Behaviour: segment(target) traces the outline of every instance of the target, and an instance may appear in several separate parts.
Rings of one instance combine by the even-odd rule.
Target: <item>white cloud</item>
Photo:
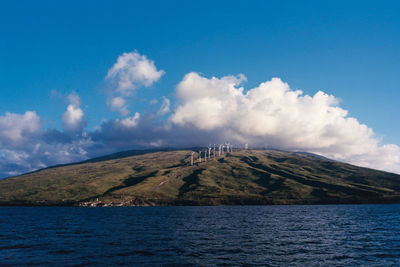
[[[137,111],[134,116],[129,117],[122,120],[116,120],[118,121],[124,126],[128,128],[136,127],[138,123],[140,118],[140,115]]]
[[[134,90],[139,87],[143,86],[148,87],[161,78],[161,76],[165,74],[165,71],[162,70],[158,71],[153,61],[148,59],[145,55],[141,55],[136,51],[128,53],[124,53],[118,57],[117,61],[114,65],[108,72],[106,79],[114,80],[117,84],[117,90],[124,94],[129,94],[130,91]]]
[[[163,101],[160,108],[158,112],[158,115],[162,115],[161,116],[166,114],[170,112],[170,101],[167,97],[163,96]]]
[[[28,136],[36,133],[40,130],[41,124],[39,116],[33,111],[27,111],[23,114],[18,114],[6,112],[4,116],[0,116],[0,148],[7,144],[9,145],[14,144],[14,145],[23,143]]]
[[[62,117],[63,125],[63,129],[67,132],[81,132],[85,125],[85,123],[83,119],[84,114],[81,108],[80,107],[80,100],[79,96],[75,93],[71,93],[68,97],[69,103],[67,110],[63,113]]]
[[[225,76],[220,79],[214,77],[210,79],[203,77],[196,73],[188,73],[177,87],[177,94],[179,103],[170,120],[177,125],[195,128],[204,131],[213,132],[219,136],[225,136],[231,141],[251,143],[255,146],[267,147],[314,152],[325,156],[359,165],[392,171],[400,172],[400,148],[395,145],[380,145],[372,130],[355,119],[347,116],[347,111],[339,107],[337,99],[333,96],[320,91],[313,96],[303,95],[302,91],[290,89],[289,85],[276,78],[261,84],[245,93],[240,84],[244,77]]]
[[[124,53],[118,57],[117,61],[110,70],[109,70],[105,79],[111,83],[114,88],[108,101],[112,110],[118,110],[121,115],[125,116],[129,114],[128,106],[126,103],[126,98],[132,95],[135,90],[140,87],[148,87],[159,80],[166,72],[163,70],[157,70],[154,61],[150,60],[144,55],[140,54],[136,51],[128,53]]]
[[[120,97],[114,97],[110,100],[109,105],[110,105],[112,110],[116,110],[123,116],[125,116],[129,114],[130,112],[127,108],[126,100],[122,97],[118,96]]]

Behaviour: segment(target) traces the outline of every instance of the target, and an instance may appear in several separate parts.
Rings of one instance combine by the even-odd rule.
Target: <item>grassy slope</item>
[[[196,166],[189,166],[190,150],[157,152],[114,159],[51,168],[16,177],[0,180],[0,204],[69,204],[98,200],[104,203],[122,203],[129,205],[158,204],[162,205],[175,204],[282,204],[305,203],[365,203],[400,202],[400,176],[393,174],[354,166],[304,154],[267,150],[254,150],[234,152]]]

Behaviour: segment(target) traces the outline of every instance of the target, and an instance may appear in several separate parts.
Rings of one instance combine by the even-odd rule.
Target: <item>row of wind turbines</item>
[[[221,144],[217,147],[216,143],[212,148],[211,144],[204,150],[199,150],[198,154],[198,158],[197,162],[201,164],[202,161],[207,162],[207,158],[209,160],[218,156],[218,157],[225,152],[227,153],[230,152],[232,153],[234,150],[234,146],[228,143],[225,143],[225,145],[221,145]],[[191,166],[195,165],[194,164],[194,156],[195,152],[191,152]],[[244,149],[248,150],[248,144],[245,144],[245,145]],[[204,156],[202,159],[202,154],[204,154]]]

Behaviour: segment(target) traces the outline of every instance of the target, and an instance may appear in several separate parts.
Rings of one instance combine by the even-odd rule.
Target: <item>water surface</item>
[[[57,207],[0,207],[0,265],[78,266],[82,265],[141,265],[152,266],[156,265],[221,266],[243,265],[260,266],[326,266],[361,265],[380,266],[387,265],[400,266],[400,205],[306,205],[302,206],[227,206],[205,207],[123,207],[101,208]]]

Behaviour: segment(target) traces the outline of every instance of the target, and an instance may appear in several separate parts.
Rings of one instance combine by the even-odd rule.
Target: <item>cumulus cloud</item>
[[[112,110],[118,110],[121,115],[125,116],[129,114],[129,110],[127,109],[126,98],[132,95],[134,91],[140,87],[148,87],[159,80],[166,72],[163,70],[157,70],[154,61],[150,60],[144,55],[140,54],[136,51],[128,53],[124,53],[118,57],[117,61],[110,70],[109,70],[105,79],[110,82],[113,89],[111,96],[108,102]]]
[[[67,107],[67,110],[64,112],[62,116],[63,128],[66,132],[81,132],[85,125],[85,121],[83,119],[84,114],[81,108],[80,107],[80,100],[79,96],[75,93],[72,93],[68,96],[69,104]]]
[[[118,57],[117,62],[113,66],[108,72],[106,79],[113,79],[117,84],[117,90],[124,94],[129,94],[130,91],[134,90],[139,87],[143,86],[148,87],[161,78],[161,76],[165,74],[165,71],[162,70],[158,71],[153,61],[148,59],[145,55],[141,55],[136,51],[128,53],[124,53]]]
[[[117,120],[117,122],[121,124],[125,127],[129,128],[137,126],[138,122],[140,118],[140,115],[137,111],[134,116],[129,117],[122,120]]]
[[[29,136],[36,134],[41,128],[41,124],[39,116],[33,111],[26,111],[24,114],[6,113],[2,116],[0,116],[0,148],[9,145],[16,145],[23,144]]]
[[[244,92],[244,88],[239,86],[245,78],[241,75],[237,77],[229,76],[208,79],[196,73],[188,73],[177,86],[177,94],[179,103],[171,118],[172,123],[185,127],[192,127],[205,132],[212,132],[217,136],[224,136],[233,142],[250,143],[255,146],[314,152],[335,159],[363,166],[400,172],[400,151],[397,145],[381,145],[371,129],[353,118],[347,116],[348,112],[340,107],[336,98],[321,91],[312,96],[303,94],[301,90],[293,90],[278,78],[262,83],[257,87]]]

